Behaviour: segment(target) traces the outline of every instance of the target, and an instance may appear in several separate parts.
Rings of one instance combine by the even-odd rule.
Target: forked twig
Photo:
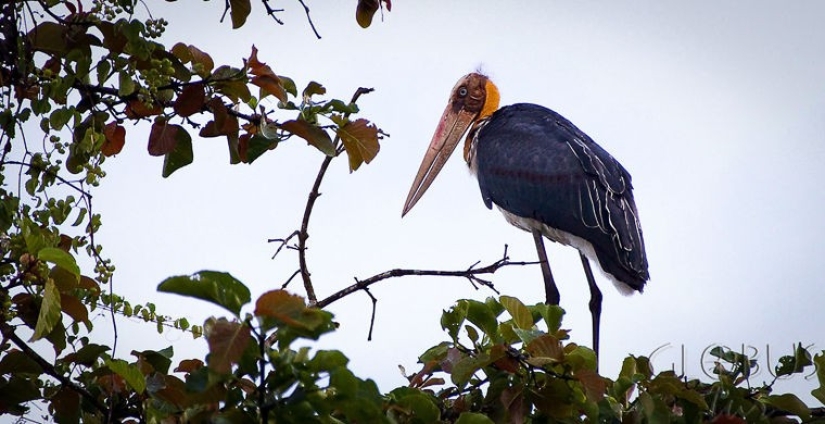
[[[539,262],[526,262],[522,261],[516,262],[511,261],[507,255],[507,246],[502,258],[490,264],[483,267],[475,267],[476,263],[465,270],[449,271],[408,269],[395,269],[384,272],[362,280],[356,279],[356,283],[345,288],[315,303],[318,308],[324,308],[356,291],[365,290],[374,284],[387,279],[406,276],[427,276],[460,277],[466,278],[477,288],[476,284],[487,287],[497,293],[491,281],[480,278],[479,275],[492,274],[504,267],[513,266],[521,266],[537,264]]]

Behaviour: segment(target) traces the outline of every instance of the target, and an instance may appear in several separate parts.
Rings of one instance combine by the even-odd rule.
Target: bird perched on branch
[[[442,115],[405,203],[402,216],[408,213],[428,189],[464,135],[463,156],[472,173],[477,177],[483,201],[488,208],[497,207],[509,223],[532,234],[540,261],[548,304],[559,304],[560,296],[547,259],[543,237],[578,249],[591,293],[589,306],[593,321],[593,349],[598,354],[602,295],[595,282],[589,261],[594,261],[602,272],[623,293],[641,292],[649,279],[648,266],[641,227],[633,195],[630,175],[622,165],[582,131],[561,115],[543,106],[521,103],[499,108],[499,90],[487,76],[472,72],[460,79],[453,89],[447,107]]]

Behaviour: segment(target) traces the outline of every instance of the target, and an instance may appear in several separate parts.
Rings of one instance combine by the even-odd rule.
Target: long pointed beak
[[[402,217],[408,213],[428,189],[457,146],[460,140],[478,114],[463,110],[453,111],[452,105],[448,105],[440,120],[406,200],[402,213]]]

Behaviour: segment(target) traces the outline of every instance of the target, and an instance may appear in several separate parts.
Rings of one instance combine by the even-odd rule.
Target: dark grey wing
[[[489,208],[493,203],[514,215],[534,219],[551,227],[584,239],[592,244],[602,269],[630,287],[641,291],[648,278],[647,263],[643,239],[632,191],[631,176],[613,157],[564,117],[544,107],[531,104],[516,104],[498,110],[478,132],[476,141],[477,173],[482,196]]]

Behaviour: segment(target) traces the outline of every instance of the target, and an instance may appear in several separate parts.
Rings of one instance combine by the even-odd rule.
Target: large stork
[[[594,261],[607,278],[623,293],[642,292],[649,277],[642,232],[632,191],[631,176],[620,163],[568,120],[550,109],[535,104],[521,103],[499,108],[499,91],[490,79],[478,73],[472,73],[460,79],[453,89],[447,106],[439,122],[405,203],[402,216],[408,213],[429,187],[465,133],[464,157],[470,169],[477,177],[483,201],[489,209],[495,204],[510,224],[533,234],[545,284],[547,304],[559,304],[560,296],[548,263],[543,237],[578,249],[591,293],[589,306],[593,321],[593,349],[598,354],[602,294],[595,282],[588,259]]]

